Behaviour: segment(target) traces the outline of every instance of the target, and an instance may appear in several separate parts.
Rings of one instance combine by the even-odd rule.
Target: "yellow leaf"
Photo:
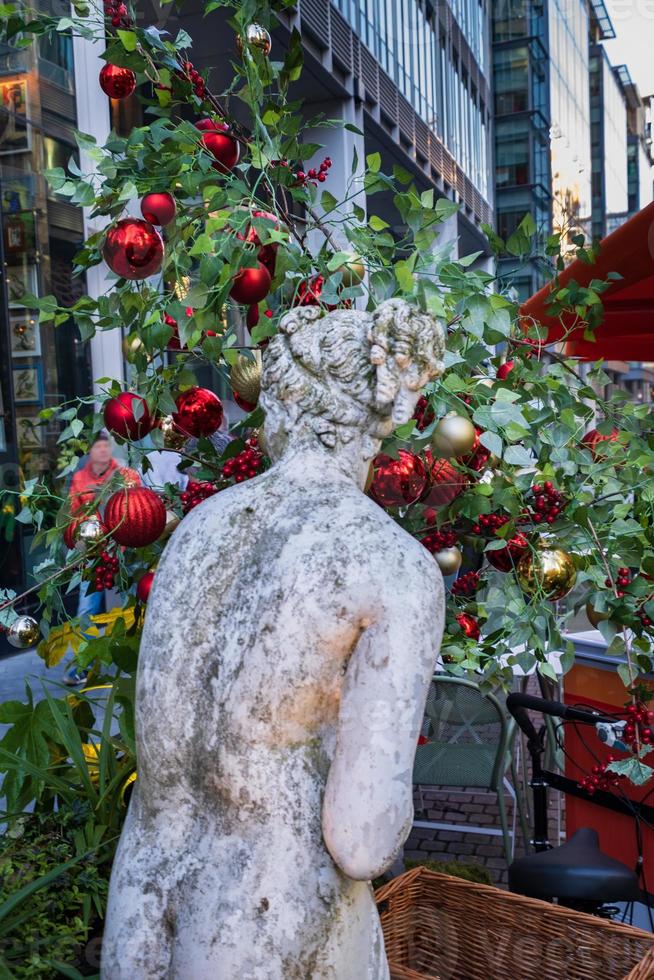
[[[37,649],[38,654],[49,668],[57,665],[65,655],[69,648],[76,654],[84,640],[80,625],[69,621],[51,629],[47,639],[42,640]]]
[[[109,611],[110,612],[90,616],[91,621],[99,626],[105,626],[105,634],[110,634],[119,619],[123,620],[126,631],[134,624],[135,616],[134,608],[123,609],[117,608]],[[88,634],[94,633],[93,627],[87,630]]]

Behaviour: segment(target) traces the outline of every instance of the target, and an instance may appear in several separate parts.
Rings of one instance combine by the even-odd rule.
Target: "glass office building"
[[[594,45],[591,50],[592,165],[593,226],[593,238],[601,239],[626,219],[629,212],[629,179],[627,105],[619,74],[614,71],[604,50],[601,45]]]
[[[52,323],[39,324],[37,312],[20,305],[25,294],[42,295],[53,294],[63,306],[71,305],[85,290],[84,279],[72,277],[73,256],[83,238],[82,211],[52,193],[42,175],[45,169],[64,165],[77,154],[74,130],[76,120],[72,39],[65,34],[22,49],[0,48],[0,217],[3,271],[0,298],[0,492],[16,490],[33,476],[49,482],[57,468],[59,422],[37,425],[39,411],[92,390],[87,349],[79,343],[73,321],[54,327]],[[0,550],[0,579],[5,587],[20,587],[39,556],[31,551],[31,537],[18,531],[12,542]],[[67,12],[64,4],[49,3],[46,11],[58,15]],[[16,506],[16,497],[0,497],[3,506]]]

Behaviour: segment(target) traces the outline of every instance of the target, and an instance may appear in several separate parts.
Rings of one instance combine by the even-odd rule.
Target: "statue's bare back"
[[[352,460],[300,442],[297,452],[290,445],[267,474],[207,500],[182,522],[160,564],[149,603],[140,654],[137,693],[138,780],[114,867],[103,953],[103,978],[120,980],[384,980],[389,972],[369,881],[389,866],[411,827],[411,766],[418,728],[442,630],[442,581],[431,556],[359,490],[368,457],[359,446]],[[275,411],[267,406],[267,418],[275,445]]]

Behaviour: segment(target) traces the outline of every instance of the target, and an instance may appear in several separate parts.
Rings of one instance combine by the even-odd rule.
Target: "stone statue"
[[[392,864],[412,824],[412,764],[428,686],[440,645],[444,614],[442,577],[430,554],[362,493],[369,467],[384,437],[411,417],[421,387],[442,373],[443,333],[437,321],[400,300],[389,300],[372,313],[298,308],[286,314],[265,355],[261,399],[265,414],[265,439],[275,466],[261,476],[209,498],[184,519],[165,550],[148,604],[137,681],[138,778],[113,869],[102,958],[103,980],[381,980],[390,975],[370,882]]]

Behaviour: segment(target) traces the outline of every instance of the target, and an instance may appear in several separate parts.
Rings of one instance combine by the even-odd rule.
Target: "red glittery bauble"
[[[106,505],[104,516],[104,522],[110,534],[118,544],[128,547],[144,547],[156,541],[163,533],[166,523],[166,509],[162,500],[153,490],[143,487],[130,487],[118,491],[111,496]]]
[[[107,401],[104,407],[104,417],[105,427],[115,435],[123,439],[137,440],[146,436],[151,430],[154,424],[148,409],[147,402],[140,395],[130,392],[121,392],[119,395]],[[141,406],[138,410],[135,406]]]
[[[154,579],[155,572],[151,571],[147,571],[138,581],[136,591],[137,598],[144,603],[148,600]]]
[[[131,69],[110,64],[105,64],[100,72],[99,81],[100,86],[103,91],[109,98],[119,100],[127,98],[135,91],[136,85],[136,78],[135,74]]]
[[[434,459],[430,450],[425,450],[425,461],[427,465],[428,481],[428,488],[423,498],[423,503],[428,506],[441,507],[448,505],[460,494],[464,491],[467,484],[467,478],[452,465],[448,459]]]
[[[202,132],[201,142],[205,149],[213,156],[215,161],[213,167],[223,173],[229,172],[238,162],[240,154],[239,142],[230,135],[230,128],[226,123],[209,119],[202,119],[195,124],[196,128]]]
[[[249,305],[256,304],[262,300],[268,295],[271,284],[271,277],[269,271],[260,261],[257,267],[243,269],[235,276],[230,295],[236,302]]]
[[[163,192],[159,193],[150,193],[144,196],[141,202],[141,210],[144,218],[154,225],[164,226],[170,223],[174,218],[176,214],[176,203],[174,198],[169,192]]]
[[[613,428],[610,434],[601,434],[597,429],[593,429],[586,433],[582,439],[582,443],[592,454],[595,459],[601,459],[603,455],[599,447],[602,442],[613,442],[617,441],[620,433],[616,428]]]
[[[173,415],[175,426],[185,435],[197,438],[212,435],[220,426],[223,419],[223,408],[221,400],[210,390],[199,387],[193,387],[179,395],[176,401],[177,410]]]
[[[497,569],[503,572],[508,572],[514,569],[522,556],[526,553],[529,548],[529,543],[524,534],[518,532],[509,540],[504,548],[486,552],[485,554],[490,564]]]
[[[464,635],[469,638],[475,640],[480,640],[480,631],[478,621],[472,616],[462,612],[455,617],[457,622],[461,628]]]
[[[133,218],[126,218],[120,220],[108,230],[102,250],[103,258],[111,270],[118,276],[132,280],[144,279],[155,274],[160,270],[163,260],[164,250],[163,241],[159,233],[149,221]]]
[[[421,458],[406,450],[399,450],[397,460],[385,454],[378,454],[373,463],[374,473],[372,484],[369,492],[372,498],[383,507],[407,506],[419,499],[425,488],[427,478],[424,465]]]

